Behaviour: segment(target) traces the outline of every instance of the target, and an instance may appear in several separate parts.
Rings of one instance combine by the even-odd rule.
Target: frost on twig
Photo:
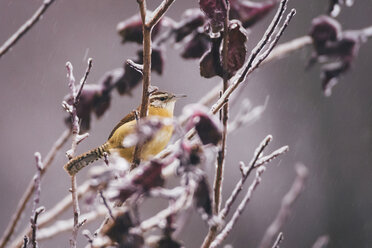
[[[276,217],[267,229],[259,247],[262,248],[266,248],[270,247],[275,237],[288,219],[290,212],[294,203],[301,193],[304,187],[306,180],[308,176],[308,169],[304,165],[300,164],[296,164],[295,168],[297,176],[290,189],[287,194],[283,197],[279,211]]]
[[[89,135],[85,134],[86,135],[80,135],[80,130],[79,119],[77,113],[77,107],[79,104],[80,98],[86,81],[91,69],[92,65],[92,60],[90,57],[88,60],[88,65],[85,73],[81,81],[77,90],[75,84],[75,79],[73,73],[73,68],[71,63],[69,62],[66,63],[68,81],[68,85],[70,89],[70,94],[72,98],[72,105],[64,101],[63,105],[66,111],[71,115],[72,129],[72,142],[71,149],[66,152],[69,159],[72,159],[75,153],[78,144]],[[76,174],[71,177],[71,190],[73,206],[74,225],[73,226],[72,236],[70,240],[70,248],[76,248],[76,241],[79,228],[86,222],[84,221],[79,221],[80,210],[78,200],[76,176]]]
[[[261,167],[257,170],[255,178],[249,188],[246,194],[236,210],[233,215],[231,219],[222,230],[216,237],[209,247],[214,248],[215,248],[221,244],[226,238],[227,236],[231,231],[239,218],[244,210],[247,204],[250,200],[254,191],[260,183],[262,174],[265,170],[267,168],[263,167]]]
[[[327,235],[323,235],[319,237],[318,238],[314,244],[313,244],[312,248],[324,248],[328,245],[329,241],[329,236]]]
[[[277,237],[272,247],[273,248],[280,248],[279,246],[281,242],[282,242],[284,237],[282,232],[280,232]]]

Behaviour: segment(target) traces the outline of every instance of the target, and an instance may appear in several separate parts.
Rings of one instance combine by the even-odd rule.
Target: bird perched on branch
[[[137,122],[135,113],[133,110],[117,124],[111,132],[106,142],[102,145],[85,153],[71,159],[68,163],[64,165],[64,169],[72,176],[91,163],[103,157],[105,153],[110,154],[115,153],[124,158],[129,162],[132,162],[134,151],[136,145],[128,146],[123,145],[125,138],[134,133],[136,129]],[[167,118],[173,118],[173,113],[176,100],[186,96],[182,95],[178,96],[167,92],[156,91],[149,96],[148,117],[154,117],[162,119]],[[146,160],[155,155],[165,148],[171,138],[173,131],[173,125],[163,125],[156,133],[152,139],[144,143],[140,155],[140,159]]]

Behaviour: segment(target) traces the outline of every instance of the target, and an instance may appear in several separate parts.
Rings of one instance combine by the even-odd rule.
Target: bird
[[[128,162],[132,162],[134,153],[135,145],[128,147],[124,146],[123,143],[124,139],[129,135],[134,133],[137,123],[135,111],[133,111],[128,114],[114,127],[105,143],[98,147],[71,159],[68,163],[64,165],[64,168],[70,176],[73,176],[83,168],[95,161],[105,156],[105,154],[111,154],[116,153],[121,157],[125,158]],[[185,97],[185,95],[177,95],[163,91],[155,91],[149,95],[149,101],[147,118],[151,118],[154,117],[162,119],[167,118],[173,118],[173,115],[175,103],[179,98]],[[173,125],[164,125],[154,136],[152,139],[144,143],[140,155],[140,159],[147,160],[164,149],[168,143],[173,133]]]

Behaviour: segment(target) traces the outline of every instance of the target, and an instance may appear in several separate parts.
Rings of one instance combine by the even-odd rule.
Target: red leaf
[[[223,29],[224,22],[227,17],[227,9],[226,5],[225,0],[199,0],[199,4],[201,9],[209,19],[212,29],[212,30],[215,34]]]

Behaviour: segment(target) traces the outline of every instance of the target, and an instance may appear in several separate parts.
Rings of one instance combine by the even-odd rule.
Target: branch
[[[6,41],[5,42],[0,48],[0,58],[13,46],[14,46],[16,42],[34,26],[41,18],[43,14],[54,1],[55,0],[44,0],[43,3],[37,10],[30,19],[29,19]]]
[[[9,241],[22,214],[24,210],[34,191],[34,180],[32,179],[29,183],[21,199],[19,200],[17,208],[15,212],[12,217],[12,218],[7,227],[0,242],[0,248],[4,248]],[[41,178],[45,174],[47,170],[50,166],[54,159],[57,153],[67,141],[71,134],[70,130],[65,130],[53,145],[51,149],[48,153],[43,162],[44,167],[41,173]],[[22,238],[23,240],[23,235]]]
[[[162,17],[172,4],[175,0],[163,0],[163,2],[158,6],[154,12],[152,17],[146,24],[147,27],[151,27],[155,26]]]
[[[275,237],[287,220],[290,213],[292,207],[295,201],[300,194],[303,188],[308,175],[308,170],[305,166],[301,164],[297,164],[295,167],[297,176],[295,180],[287,194],[283,197],[280,209],[275,219],[271,224],[266,231],[259,247],[264,248],[270,247]]]
[[[280,248],[279,245],[282,241],[284,237],[282,232],[280,232],[277,237],[277,238],[274,243],[272,247],[273,248]]]
[[[329,236],[327,235],[323,235],[319,237],[318,238],[312,247],[313,248],[324,248],[329,242]]]
[[[74,219],[72,218],[70,219],[57,221],[55,224],[49,227],[45,228],[39,230],[38,235],[38,239],[39,241],[49,239],[55,236],[64,232],[70,231],[73,229],[73,225]],[[86,224],[91,222],[102,216],[105,216],[107,209],[106,211],[105,207],[101,207],[96,210],[85,214],[81,214],[81,219],[84,219]]]
[[[224,208],[220,212],[219,216],[221,219],[225,219],[229,212],[233,203],[234,203],[244,184],[246,180],[255,166],[256,162],[263,152],[263,151],[268,145],[272,139],[272,135],[268,135],[260,144],[256,149],[253,157],[249,165],[249,169],[245,170],[243,169],[245,168],[244,164],[241,164],[242,177],[236,185],[233,191],[229,197],[226,201]]]
[[[223,128],[222,133],[222,137],[221,146],[217,158],[217,164],[215,177],[214,184],[214,213],[217,215],[220,209],[222,195],[221,194],[222,189],[223,175],[226,151],[227,128],[228,116],[228,98],[222,110],[222,116],[221,114]],[[223,2],[226,6],[226,17],[224,23],[223,37],[222,44],[222,55],[223,77],[223,92],[225,92],[229,85],[227,68],[229,33],[229,8],[230,8],[228,0],[224,0]]]
[[[150,94],[149,89],[151,85],[151,54],[152,50],[151,39],[152,28],[160,19],[174,1],[175,0],[165,0],[159,5],[151,19],[146,23],[146,16],[147,12],[146,5],[146,0],[137,0],[139,5],[142,22],[143,42],[143,70],[142,72],[143,76],[142,93],[142,97],[140,109],[140,118],[143,118],[147,116],[147,113],[149,101],[149,96]],[[130,169],[131,170],[137,167],[140,163],[140,156],[142,148],[139,144],[137,144],[134,151],[132,163]]]
[[[226,238],[234,226],[244,210],[245,207],[250,200],[254,191],[260,183],[262,174],[265,170],[265,167],[262,167],[257,170],[255,179],[254,180],[250,186],[247,192],[247,193],[239,205],[232,218],[227,224],[224,228],[216,237],[209,247],[214,248],[220,245]]]
[[[142,97],[140,109],[140,118],[146,117],[148,108],[149,98],[149,91],[151,76],[151,54],[152,50],[151,43],[151,38],[152,26],[146,26],[146,0],[138,0],[140,8],[141,15],[142,21],[143,43],[143,70],[142,72],[143,76],[142,93]],[[139,144],[137,144],[134,151],[132,163],[130,169],[131,170],[137,167],[140,163],[140,156],[142,148]]]
[[[33,248],[38,248],[36,236],[37,231],[38,227],[37,223],[38,217],[39,215],[45,211],[45,209],[44,207],[40,207],[34,211],[34,216],[32,216],[30,220],[31,224],[32,231],[31,242]]]
[[[36,209],[40,199],[41,185],[41,173],[43,169],[43,165],[41,161],[41,156],[39,152],[36,152],[34,156],[35,156],[36,164],[37,171],[34,177],[34,199],[33,204],[32,213],[35,213]]]
[[[92,60],[90,57],[88,60],[88,66],[85,73],[84,77],[81,79],[79,88],[76,92],[75,83],[75,79],[73,75],[73,68],[71,63],[69,62],[66,63],[67,71],[68,71],[67,75],[69,82],[70,93],[73,98],[73,102],[72,106],[69,106],[68,103],[64,102],[65,110],[70,113],[72,120],[72,142],[71,149],[66,152],[70,160],[73,158],[78,144],[83,138],[88,136],[86,135],[79,135],[80,132],[79,119],[77,115],[77,108],[83,87],[84,87],[86,80],[92,66]],[[78,201],[77,186],[76,175],[71,175],[71,191],[73,207],[74,225],[73,224],[72,236],[70,240],[70,248],[76,248],[77,244],[77,237],[78,231],[84,222],[84,221],[80,223],[79,220],[80,210]]]
[[[68,194],[59,202],[52,208],[44,213],[39,219],[38,224],[39,228],[43,227],[56,220],[56,218],[66,211],[72,204],[72,199],[70,194]],[[13,242],[12,241],[11,247],[21,247],[22,245],[23,240],[24,236],[28,236],[31,235],[31,228],[28,226],[27,228],[23,230]],[[79,186],[77,191],[78,193],[78,198],[79,198],[83,197],[81,196],[87,193],[89,189],[89,183],[87,180],[86,182]]]
[[[229,97],[241,83],[245,81],[246,77],[252,73],[258,66],[254,66],[254,62],[266,45],[270,40],[272,35],[279,24],[279,22],[285,11],[288,0],[282,0],[279,8],[274,18],[270,24],[263,37],[253,50],[248,60],[242,69],[242,72],[237,74],[234,78],[237,78],[224,93],[221,97],[211,108],[211,113],[216,114],[220,108],[224,105],[225,102]],[[284,23],[284,29],[286,26]]]

